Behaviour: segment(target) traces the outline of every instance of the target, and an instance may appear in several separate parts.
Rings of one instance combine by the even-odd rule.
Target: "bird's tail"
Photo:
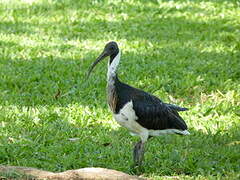
[[[177,111],[187,111],[188,109],[189,108],[180,107],[176,105],[170,104],[166,104],[169,108]]]

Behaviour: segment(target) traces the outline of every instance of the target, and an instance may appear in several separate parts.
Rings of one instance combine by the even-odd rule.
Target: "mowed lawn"
[[[186,137],[171,135],[154,138],[147,143],[143,170],[139,174],[152,179],[161,179],[167,176],[177,176],[183,179],[240,179],[240,37],[240,3],[236,0],[178,0],[128,0],[124,1],[116,0],[9,0],[1,0],[0,5],[0,165],[28,166],[56,172],[87,167],[101,167],[115,169],[131,174],[137,174],[131,169],[132,161],[132,146],[138,141],[137,137],[131,137],[127,130],[121,127],[113,120],[106,101],[106,82],[107,60],[98,65],[90,78],[86,81],[85,76],[88,68],[104,48],[106,42],[113,40],[118,42],[122,53],[121,63],[119,69],[119,76],[122,81],[144,90],[160,97],[163,101],[188,107],[189,111],[181,113],[188,125],[191,135]]]

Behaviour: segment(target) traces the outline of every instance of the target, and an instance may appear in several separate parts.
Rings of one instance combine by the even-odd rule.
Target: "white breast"
[[[133,104],[131,100],[130,102],[126,103],[123,108],[122,108],[118,114],[114,114],[114,117],[117,122],[122,126],[127,128],[128,130],[134,134],[139,135],[143,141],[146,141],[148,137],[148,130],[140,125],[140,124],[135,121],[138,119],[138,118],[135,113],[134,109],[133,108]]]

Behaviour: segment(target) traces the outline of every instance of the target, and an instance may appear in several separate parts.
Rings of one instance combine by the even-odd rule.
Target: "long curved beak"
[[[102,60],[109,55],[108,54],[106,51],[103,51],[98,58],[97,58],[95,62],[93,62],[88,71],[87,78],[88,80],[88,78],[90,75],[90,74],[96,65]]]

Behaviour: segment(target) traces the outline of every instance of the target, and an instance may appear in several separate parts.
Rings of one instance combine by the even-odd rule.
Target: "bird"
[[[117,69],[120,62],[121,54],[118,44],[114,41],[109,41],[105,46],[103,51],[94,62],[90,66],[87,74],[87,78],[88,78],[96,65],[101,61],[107,57],[110,57],[108,62],[107,81],[107,101],[110,108],[112,112],[113,116],[117,123],[124,127],[128,129],[132,135],[136,135],[140,137],[140,141],[137,142],[133,149],[133,160],[134,166],[141,166],[144,158],[145,144],[149,138],[162,135],[168,134],[189,135],[188,127],[178,112],[188,110],[188,108],[184,108],[173,104],[165,103],[157,97],[149,93],[137,88],[131,86],[123,82],[118,78]]]

